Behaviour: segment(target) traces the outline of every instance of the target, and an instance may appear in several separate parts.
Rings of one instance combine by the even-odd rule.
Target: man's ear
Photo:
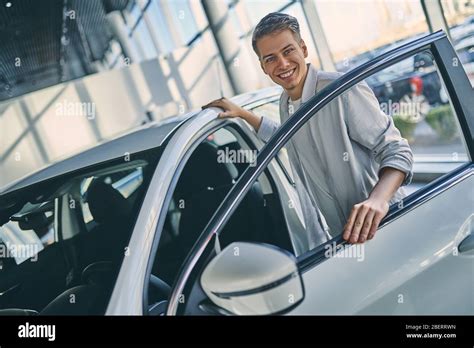
[[[304,55],[304,58],[307,58],[308,56],[308,49],[303,39],[301,39],[300,46],[303,51]]]

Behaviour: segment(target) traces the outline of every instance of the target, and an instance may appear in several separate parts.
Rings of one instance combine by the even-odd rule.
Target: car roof
[[[5,186],[0,189],[0,196],[5,194],[60,175],[68,173],[99,163],[114,159],[127,154],[131,154],[161,146],[168,136],[184,121],[180,119],[178,120],[168,120],[165,124],[157,123],[151,123],[117,137],[112,140],[104,141],[91,148],[87,149],[67,158],[59,160],[42,168],[35,172],[17,180]]]
[[[7,194],[40,182],[99,163],[118,158],[122,156],[148,150],[162,146],[169,136],[173,134],[176,129],[182,125],[188,120],[198,116],[201,110],[195,110],[180,116],[168,117],[160,121],[151,122],[112,139],[101,142],[93,147],[78,153],[65,159],[59,160],[35,172],[8,184],[0,189],[0,197]],[[270,98],[274,98],[281,93],[281,87],[272,87],[231,97],[231,100],[237,104],[242,106],[249,105]]]

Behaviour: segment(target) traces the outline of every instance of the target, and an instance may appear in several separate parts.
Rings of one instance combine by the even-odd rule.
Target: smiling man
[[[333,236],[342,233],[344,239],[352,243],[361,243],[373,238],[381,221],[388,211],[389,205],[403,197],[405,192],[399,186],[410,183],[412,176],[413,155],[407,141],[401,137],[391,118],[381,111],[378,102],[371,89],[364,82],[356,85],[331,102],[307,122],[295,135],[287,145],[292,170],[298,178],[297,187],[299,194],[304,190],[309,194],[312,204],[325,217],[318,222],[323,225],[327,224]],[[254,31],[252,39],[253,48],[259,59],[262,70],[277,84],[284,88],[280,100],[280,118],[283,123],[304,103],[316,93],[342,75],[321,71],[304,61],[308,56],[308,49],[300,34],[298,21],[294,17],[281,13],[270,13],[259,22]],[[221,98],[202,107],[218,107],[224,110],[218,117],[240,117],[252,125],[261,139],[267,141],[280,125],[267,118],[258,116],[236,105],[225,98]],[[321,237],[319,243],[325,242],[327,238]]]

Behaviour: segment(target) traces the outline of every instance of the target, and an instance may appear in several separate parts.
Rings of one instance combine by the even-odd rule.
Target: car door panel
[[[338,255],[347,257],[332,257],[304,273],[303,278],[307,292],[302,304],[290,314],[415,314],[419,315],[442,314],[469,314],[474,312],[474,258],[460,254],[457,247],[467,235],[468,231],[466,227],[473,219],[474,196],[464,194],[474,187],[473,169],[467,169],[466,177],[456,184],[379,229],[377,237],[363,245],[352,245],[345,251],[339,251]]]

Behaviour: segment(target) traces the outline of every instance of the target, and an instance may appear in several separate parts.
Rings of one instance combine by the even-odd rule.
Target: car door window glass
[[[450,172],[470,161],[459,123],[431,53],[427,51],[418,53],[375,74],[336,97],[324,107],[299,130],[284,147],[288,158],[286,162],[296,182],[298,196],[303,208],[311,208],[310,212],[303,209],[307,237],[311,242],[307,243],[308,251],[342,233],[353,206],[367,199],[378,180],[380,170],[384,167],[392,167],[405,173],[403,185],[390,200],[390,204],[402,204],[404,199],[442,175]],[[274,120],[279,108],[274,102],[252,109],[256,113]],[[322,89],[338,76],[318,72],[318,90]],[[322,228],[329,234],[325,239],[317,228]]]
[[[414,177],[407,190],[410,194],[436,178],[451,171],[469,161],[466,145],[455,111],[451,103],[438,69],[430,52],[426,51],[415,55],[375,74],[366,80],[373,91],[380,105],[382,111],[390,116],[403,137],[408,140],[414,156]]]

